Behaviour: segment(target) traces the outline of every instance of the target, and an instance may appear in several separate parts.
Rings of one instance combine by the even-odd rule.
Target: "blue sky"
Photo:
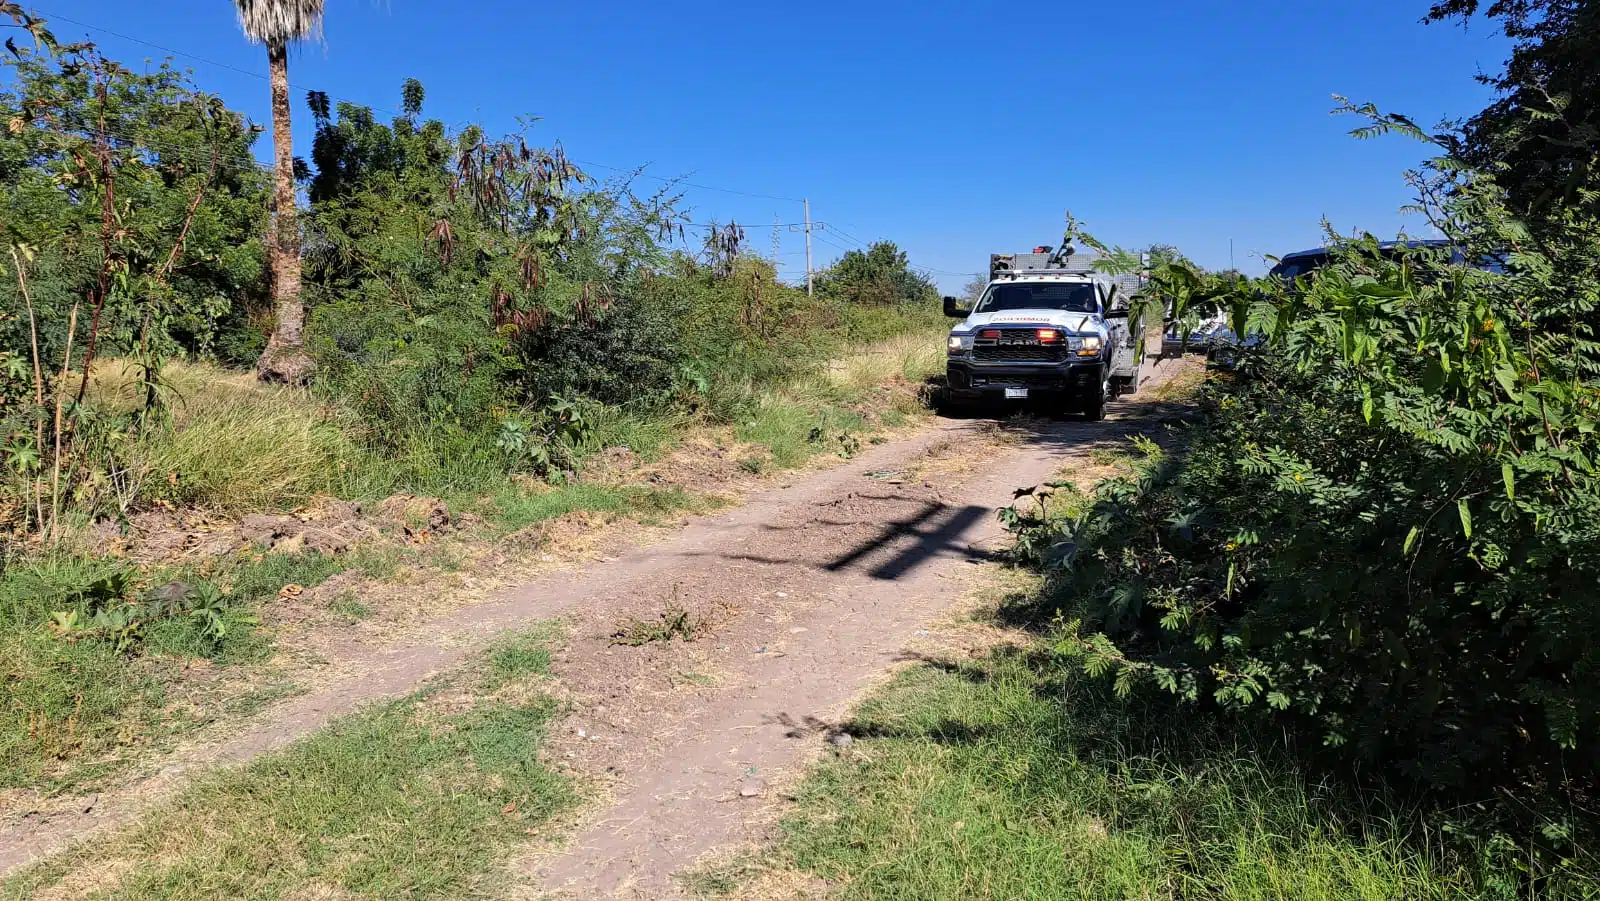
[[[1396,211],[1409,197],[1401,172],[1425,155],[1425,146],[1400,138],[1361,142],[1345,136],[1356,121],[1328,115],[1335,92],[1428,122],[1471,114],[1490,97],[1473,75],[1497,71],[1508,49],[1492,26],[1419,25],[1427,0],[1353,0],[1317,5],[1249,0],[1227,4],[1163,0],[1005,7],[936,1],[766,4],[599,2],[580,4],[471,0],[452,4],[335,0],[328,4],[324,43],[304,46],[290,60],[291,83],[380,109],[398,107],[401,79],[415,76],[427,86],[426,113],[449,122],[482,121],[493,131],[514,129],[519,116],[539,116],[534,138],[560,142],[579,161],[651,172],[751,194],[811,198],[815,218],[829,224],[816,245],[819,266],[856,242],[891,237],[950,291],[987,264],[987,254],[1058,241],[1068,208],[1108,243],[1173,243],[1210,268],[1235,262],[1248,272],[1264,270],[1263,257],[1319,243],[1319,219],[1388,236],[1421,223]],[[62,39],[92,38],[125,63],[166,54],[113,31],[243,70],[257,77],[180,55],[201,85],[263,123],[269,119],[265,51],[244,41],[225,0],[48,0],[37,7]],[[799,221],[799,203],[691,188],[687,196],[698,220],[737,218],[757,251],[770,252],[772,219]],[[801,274],[801,236],[783,232],[780,261],[787,276]],[[296,95],[296,152],[308,152],[311,118]]]

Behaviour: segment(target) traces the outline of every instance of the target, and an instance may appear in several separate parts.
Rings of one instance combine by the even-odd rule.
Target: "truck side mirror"
[[[1127,319],[1130,315],[1130,309],[1126,307],[1110,310],[1105,312],[1102,318],[1107,319]]]
[[[944,315],[952,318],[965,319],[968,315],[970,311],[970,306],[964,306],[964,300],[953,296],[945,296],[942,298]]]

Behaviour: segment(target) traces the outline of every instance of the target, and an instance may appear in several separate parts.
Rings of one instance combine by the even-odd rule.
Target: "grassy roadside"
[[[0,790],[30,788],[46,795],[92,787],[124,770],[133,758],[159,748],[221,716],[238,716],[296,691],[294,685],[266,668],[271,639],[258,628],[255,612],[286,585],[313,585],[345,569],[382,572],[392,561],[380,555],[360,551],[339,557],[312,552],[268,555],[232,560],[208,567],[153,567],[142,572],[117,559],[48,554],[9,568],[0,580],[0,658],[7,687],[6,703],[0,709]],[[62,613],[75,614],[81,624],[70,631],[61,625]],[[172,606],[198,603],[214,592],[215,608]],[[229,681],[223,674],[236,670],[250,678]],[[182,590],[182,597],[161,597]],[[96,625],[102,615],[110,625]]]
[[[1442,832],[1420,802],[1389,791],[1356,789],[1348,777],[1311,768],[1290,734],[1144,696],[1120,697],[1108,681],[1085,676],[1080,660],[1055,652],[1043,578],[1031,571],[993,564],[983,579],[987,589],[975,622],[987,636],[976,643],[947,632],[951,646],[908,668],[861,703],[842,728],[855,740],[829,749],[802,780],[769,848],[695,867],[681,873],[683,886],[697,897],[826,898],[865,901],[949,899],[1297,899],[1600,898],[1600,883],[1576,873],[1559,883],[1526,884],[1516,848]],[[1091,455],[1089,471],[1128,472],[1138,455],[1106,449]],[[1087,495],[1064,487],[1052,509],[1058,517],[1087,502]],[[1147,458],[1159,450],[1135,443]]]
[[[433,570],[453,568],[514,532],[570,515],[660,524],[716,504],[697,492],[622,475],[555,483],[464,475],[436,483],[448,508],[480,516],[482,525],[451,538],[468,551],[377,539],[344,553],[244,551],[200,563],[142,564],[99,553],[89,532],[63,549],[12,558],[0,573],[0,677],[7,685],[6,703],[0,707],[0,817],[15,812],[32,797],[103,788],[135,763],[222,719],[241,716],[298,689],[273,654],[274,632],[260,623],[285,591],[310,591],[329,578],[353,571],[369,579],[388,579],[403,569],[406,579],[420,580]],[[852,454],[876,432],[903,424],[921,412],[916,386],[943,363],[940,337],[932,327],[848,347],[833,362],[776,386],[750,386],[751,405],[730,423],[639,417],[616,410],[595,420],[596,448],[625,446],[644,462],[665,460],[685,438],[740,448],[739,474],[800,466],[819,456]],[[170,376],[184,402],[175,406],[173,430],[147,449],[164,460],[185,460],[185,478],[161,482],[161,503],[180,504],[203,496],[222,517],[247,510],[292,508],[332,492],[361,487],[346,469],[369,464],[308,394],[261,388],[242,375],[180,363]],[[333,601],[352,623],[369,612],[358,595]],[[114,367],[95,389],[115,399],[124,380]],[[391,479],[367,474],[366,486],[392,490]],[[71,630],[61,627],[62,615],[75,616]],[[226,442],[213,429],[226,426]]]
[[[207,776],[127,830],[87,843],[30,867],[0,885],[0,896],[9,899],[81,898],[156,899],[193,898],[460,898],[489,888],[504,850],[541,832],[576,799],[572,786],[537,759],[545,727],[558,708],[541,688],[556,630],[543,628],[505,637],[468,670],[441,679],[409,697],[367,709],[246,766]]]
[[[943,661],[912,667],[861,704],[846,728],[857,740],[816,763],[800,787],[777,844],[761,854],[691,872],[684,883],[700,897],[805,897],[805,893],[764,888],[822,883],[839,899],[1111,899],[1115,898],[1336,899],[1456,898],[1475,884],[1459,866],[1448,863],[1427,837],[1404,828],[1406,812],[1354,797],[1305,776],[1271,735],[1249,734],[1168,706],[1121,698],[1024,637],[1024,646],[999,649],[975,659]]]

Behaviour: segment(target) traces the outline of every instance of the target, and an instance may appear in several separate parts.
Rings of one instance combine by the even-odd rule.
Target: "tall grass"
[[[794,467],[817,454],[839,452],[851,445],[839,443],[840,435],[866,432],[871,425],[864,414],[870,412],[882,424],[895,425],[923,408],[916,387],[944,366],[944,326],[922,321],[911,330],[884,338],[846,343],[836,355],[765,388],[748,387],[733,423],[738,440],[766,447],[777,467]]]
[[[127,452],[129,468],[141,481],[138,494],[143,501],[159,500],[229,512],[288,509],[305,504],[317,495],[336,493],[357,470],[374,462],[363,449],[353,422],[337,418],[335,412],[296,388],[262,386],[248,373],[240,373],[201,363],[172,362],[163,371],[170,421],[147,432]],[[133,405],[134,382],[132,368],[118,360],[97,367],[92,398],[114,409]]]
[[[964,664],[915,666],[867,701],[846,727],[857,741],[817,765],[799,789],[797,811],[786,820],[774,863],[826,879],[841,899],[1049,899],[1183,898],[1323,901],[1500,897],[1473,861],[1452,857],[1403,802],[1384,796],[1363,797],[1306,775],[1279,747],[1277,736],[1247,732],[1160,704],[1123,699],[1045,656],[1010,650]],[[1549,887],[1562,897],[1593,897],[1594,883]],[[732,887],[714,871],[690,880],[690,885]]]
[[[508,463],[489,436],[441,427],[380,453],[369,446],[358,420],[298,389],[260,385],[253,376],[202,363],[174,361],[162,371],[170,420],[148,431],[126,450],[128,470],[138,479],[136,506],[157,500],[229,513],[294,509],[327,494],[370,499],[399,491],[446,496],[497,494],[508,473]],[[942,324],[926,311],[857,310],[852,321],[818,347],[763,352],[775,360],[725,367],[709,379],[706,402],[714,417],[735,425],[740,440],[770,446],[775,463],[792,467],[818,451],[806,438],[817,428],[859,432],[864,424],[853,408],[873,403],[872,392],[885,384],[920,382],[943,366]],[[594,408],[585,449],[625,446],[647,458],[658,454],[693,422],[687,414],[670,410],[639,412],[617,407]],[[112,360],[97,366],[90,397],[112,411],[130,409],[138,402],[135,373],[128,363]],[[886,402],[893,418],[902,418],[916,408],[915,396],[903,391]]]

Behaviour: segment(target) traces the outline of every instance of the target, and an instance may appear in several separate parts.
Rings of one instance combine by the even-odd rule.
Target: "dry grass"
[[[128,452],[130,469],[140,481],[138,495],[144,500],[161,500],[227,511],[290,509],[304,504],[318,495],[335,492],[351,468],[371,462],[351,435],[349,424],[335,421],[328,410],[299,389],[262,386],[248,373],[231,372],[208,364],[173,362],[163,371],[171,422],[138,441]],[[139,399],[132,365],[112,360],[97,367],[90,395],[110,409],[130,410]]]
[[[930,376],[940,373],[945,366],[944,331],[935,332],[918,330],[859,347],[829,364],[822,377],[831,385],[852,393],[864,392],[900,379],[917,384]]]
[[[796,468],[815,455],[828,452],[852,457],[859,449],[859,436],[879,428],[899,428],[926,411],[919,394],[923,381],[943,366],[943,333],[919,330],[881,340],[855,345],[824,368],[762,393],[750,418],[735,428],[737,440],[766,447],[776,468]]]
[[[1148,389],[1149,398],[1155,401],[1166,403],[1178,403],[1192,401],[1210,374],[1204,366],[1181,366],[1172,378]],[[1181,361],[1175,360],[1163,360],[1160,365],[1167,366],[1179,365]]]

